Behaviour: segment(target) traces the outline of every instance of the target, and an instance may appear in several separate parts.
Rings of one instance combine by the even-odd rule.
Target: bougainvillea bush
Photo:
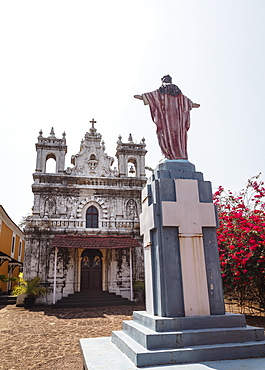
[[[225,293],[230,294],[235,294],[243,301],[251,297],[263,311],[265,308],[265,190],[264,183],[258,179],[260,174],[248,180],[246,187],[238,193],[225,192],[224,188],[220,186],[218,190],[214,195],[214,202],[218,208],[220,226],[217,232],[218,243],[223,284]]]

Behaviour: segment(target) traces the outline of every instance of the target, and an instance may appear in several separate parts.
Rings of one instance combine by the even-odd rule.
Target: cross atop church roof
[[[97,121],[94,120],[94,118],[89,122],[92,124],[92,128],[94,128],[94,125]]]

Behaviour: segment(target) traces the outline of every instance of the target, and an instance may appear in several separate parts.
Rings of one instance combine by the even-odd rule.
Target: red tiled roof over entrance
[[[83,236],[79,235],[56,235],[52,242],[52,247],[84,248],[99,249],[120,248],[139,247],[140,245],[138,241],[131,236],[113,235],[87,235]]]

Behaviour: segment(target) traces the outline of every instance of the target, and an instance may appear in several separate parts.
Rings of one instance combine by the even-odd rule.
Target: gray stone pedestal
[[[136,366],[140,367],[171,364],[192,363],[217,360],[247,358],[265,357],[265,347],[264,332],[263,328],[258,328],[246,326],[244,315],[227,314],[196,317],[166,318],[150,315],[145,312],[134,312],[133,321],[123,321],[123,331],[112,332],[112,341]]]
[[[146,312],[134,312],[133,321],[124,321],[122,331],[112,333],[112,342],[138,367],[153,366],[230,359],[265,357],[265,341],[263,328],[246,327],[244,315],[225,314],[222,285],[216,236],[216,228],[218,224],[217,213],[212,201],[212,191],[210,182],[204,181],[201,173],[195,171],[194,165],[187,161],[166,161],[160,164],[142,193],[142,212],[140,220],[141,232],[143,238],[145,261],[146,301]]]
[[[211,182],[203,180],[203,174],[195,171],[195,166],[186,160],[167,161],[160,164],[142,192],[142,213],[140,217],[140,226],[143,237],[145,264],[146,299],[146,309],[148,313],[164,317],[175,317],[225,314],[223,294],[216,234],[216,228],[218,221],[217,212],[213,204]]]

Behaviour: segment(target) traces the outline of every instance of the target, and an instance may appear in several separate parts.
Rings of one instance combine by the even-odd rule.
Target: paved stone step
[[[79,297],[81,298],[76,297],[72,298],[65,297],[60,300],[62,302],[81,302],[79,301],[87,302],[91,302],[96,301],[101,302],[114,301],[128,301],[128,299],[120,297],[83,297]]]
[[[3,295],[1,296],[0,297],[0,305],[12,305],[16,304],[16,298],[18,298],[13,296],[7,295]]]
[[[101,337],[97,338],[90,338],[80,339],[81,350],[83,357],[85,369],[94,370],[108,370],[112,369],[119,370],[139,370],[139,368],[134,365],[129,358],[112,343],[110,337]],[[223,370],[264,370],[264,364],[265,358],[253,358],[249,359],[242,359],[219,361],[211,361],[188,364],[176,364],[146,367],[141,369],[147,370],[212,370],[216,369]]]
[[[265,351],[265,341],[237,343],[232,343],[197,346],[192,346],[183,348],[171,349],[148,350],[135,341],[122,331],[114,331],[112,334],[112,342],[123,352],[128,356],[135,365],[141,367],[145,366],[187,363],[194,363],[203,361],[228,360],[232,359],[264,357]]]
[[[93,296],[85,296],[65,297],[60,300],[65,301],[67,301],[66,300],[74,302],[74,301],[78,301],[83,300],[83,301],[96,300],[110,300],[115,299],[115,300],[119,299],[123,300],[127,300],[127,298],[124,298],[120,296],[101,296],[97,296],[91,295]]]
[[[102,298],[100,299],[93,298],[89,299],[84,299],[76,300],[78,299],[73,300],[69,299],[71,300],[64,299],[60,300],[61,303],[65,303],[69,302],[74,303],[82,302],[86,303],[101,302],[113,302],[111,301],[120,302],[126,302],[129,300],[125,299],[121,299],[117,298],[117,299],[114,298],[110,299],[106,299]]]
[[[216,344],[258,341],[265,340],[264,335],[264,329],[262,328],[250,327],[250,326],[234,328],[214,328],[191,330],[187,330],[172,332],[156,332],[137,323],[131,320],[132,321],[123,321],[123,331],[129,336],[144,347],[148,349],[171,348],[180,348],[201,345],[211,345]]]
[[[105,299],[101,298],[101,299],[92,298],[90,299],[84,299],[76,300],[68,299],[70,300],[64,299],[63,299],[57,302],[64,303],[77,303],[81,302],[86,303],[92,303],[99,302],[97,303],[118,302],[128,302],[128,300],[126,299],[119,299],[121,298],[114,299],[116,298],[108,299],[110,298]]]
[[[114,301],[112,302],[103,302],[85,303],[82,302],[78,303],[73,303],[65,304],[55,303],[57,304],[53,305],[53,308],[70,308],[89,307],[100,307],[117,306],[130,305],[134,305],[134,302],[127,301],[123,302],[120,302]]]
[[[81,307],[100,307],[109,306],[126,305],[130,305],[135,304],[124,297],[118,296],[114,293],[110,293],[106,291],[103,292],[78,292],[63,298],[56,303],[53,307],[56,308],[61,308],[66,307],[64,308]]]
[[[76,292],[73,294],[69,294],[68,297],[81,297],[94,296],[98,297],[103,296],[116,296],[114,297],[120,296],[121,298],[121,295],[118,295],[113,292],[104,291],[100,291],[96,292],[92,291],[90,292]]]

